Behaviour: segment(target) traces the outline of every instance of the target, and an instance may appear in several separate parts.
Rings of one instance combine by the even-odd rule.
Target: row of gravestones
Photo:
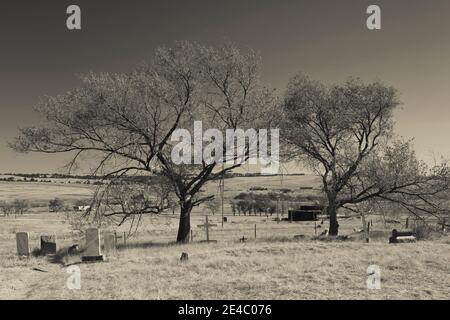
[[[96,228],[91,228],[86,230],[86,242],[85,249],[82,256],[82,261],[100,261],[104,259],[101,252],[100,235],[100,231]],[[50,236],[41,236],[40,240],[41,247],[39,252],[43,255],[51,255],[57,253],[56,235]],[[19,256],[30,256],[29,233],[27,232],[20,232],[16,234],[17,252]],[[105,253],[109,254],[115,251],[118,237],[115,233],[106,233],[103,240]],[[125,235],[122,235],[123,238],[125,242]]]

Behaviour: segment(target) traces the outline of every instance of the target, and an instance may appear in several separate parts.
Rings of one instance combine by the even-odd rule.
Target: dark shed
[[[288,213],[288,220],[293,221],[313,221],[317,220],[317,215],[322,213],[323,209],[323,206],[311,205],[303,205],[305,206],[300,206],[300,208],[296,210],[289,210]]]

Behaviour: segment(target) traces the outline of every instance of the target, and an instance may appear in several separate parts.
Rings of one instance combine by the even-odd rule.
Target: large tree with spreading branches
[[[395,89],[378,82],[366,84],[357,79],[352,79],[342,84],[327,86],[304,75],[299,75],[290,80],[282,105],[281,138],[285,145],[284,155],[289,159],[296,159],[305,163],[320,176],[326,200],[326,208],[330,221],[329,235],[337,235],[339,227],[337,213],[340,208],[354,210],[359,204],[371,201],[395,202],[412,214],[421,217],[428,215],[439,217],[448,212],[444,194],[449,188],[449,168],[445,163],[428,168],[423,162],[417,160],[410,141],[400,141],[395,139],[393,131],[393,112],[399,103]]]
[[[98,188],[88,214],[112,218],[123,223],[129,219],[136,220],[136,215],[157,214],[173,205],[173,200],[159,196],[175,195],[180,207],[180,224],[177,241],[187,243],[190,229],[190,214],[193,207],[211,199],[211,196],[203,195],[201,188],[209,181],[221,176],[224,172],[243,164],[239,162],[226,166],[219,165],[237,158],[236,154],[220,159],[193,164],[175,164],[171,156],[175,144],[171,137],[176,129],[191,130],[194,121],[201,121],[204,129],[215,128],[223,132],[227,129],[244,129],[257,127],[266,106],[273,101],[271,93],[260,85],[260,58],[252,50],[244,51],[229,43],[220,47],[205,46],[187,42],[179,42],[172,48],[162,47],[157,49],[154,59],[148,64],[126,74],[91,73],[81,77],[82,87],[55,97],[44,97],[35,109],[45,118],[42,125],[22,129],[21,133],[11,145],[16,150],[21,152],[68,153],[73,156],[68,164],[69,171],[78,166],[85,158],[95,164],[91,173],[103,178],[105,185]],[[170,186],[172,192],[160,192],[156,198],[144,195],[149,190],[156,190],[150,176],[156,174],[160,176],[165,185]],[[121,184],[131,196],[113,201],[118,203],[111,206],[112,195],[118,190]],[[131,183],[127,177],[149,175],[148,180]],[[248,158],[249,148],[245,147],[244,158]]]

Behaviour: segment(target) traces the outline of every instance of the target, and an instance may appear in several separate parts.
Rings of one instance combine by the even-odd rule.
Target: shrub
[[[421,240],[430,239],[433,232],[433,229],[429,226],[426,224],[415,224],[412,228],[413,235],[418,239],[416,240]]]

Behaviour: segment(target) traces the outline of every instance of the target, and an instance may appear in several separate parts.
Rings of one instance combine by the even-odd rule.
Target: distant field
[[[0,182],[0,201],[10,201],[16,199],[21,199],[28,200],[33,203],[44,204],[48,203],[48,201],[57,197],[66,200],[75,200],[89,198],[92,194],[93,187],[82,185],[69,184],[22,182]]]
[[[45,206],[48,201],[57,197],[63,200],[73,201],[90,197],[95,187],[91,185],[68,183],[66,179],[61,179],[51,183],[33,182],[6,182],[0,181],[0,201],[10,201],[16,199],[24,199],[36,203],[41,203]],[[294,191],[301,192],[306,195],[311,194],[317,194],[319,186],[320,187],[318,178],[314,176],[309,175],[305,176],[287,176],[279,177],[275,176],[257,177],[238,177],[225,180],[225,198],[230,199],[239,193],[248,191],[252,187],[266,187],[270,190],[285,188],[290,188]],[[219,195],[218,182],[210,182],[204,191],[210,194]],[[311,187],[316,190],[300,190],[300,187]]]

